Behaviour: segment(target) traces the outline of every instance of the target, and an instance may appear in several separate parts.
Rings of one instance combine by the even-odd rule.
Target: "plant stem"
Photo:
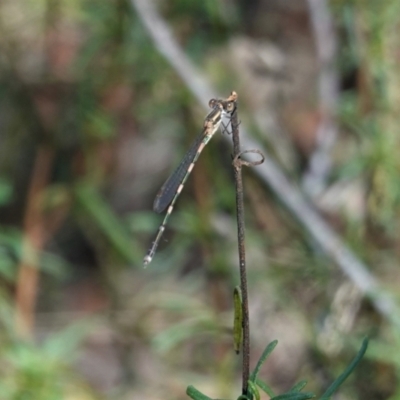
[[[242,296],[243,331],[243,349],[242,372],[242,394],[246,396],[248,389],[248,383],[250,371],[250,347],[249,324],[248,294],[247,287],[246,263],[245,258],[245,236],[244,213],[243,193],[242,168],[242,163],[240,157],[241,149],[240,151],[239,126],[237,112],[237,105],[231,117],[232,131],[232,135],[234,151],[233,155],[234,159],[233,163],[234,171],[236,194],[236,207],[238,230],[238,244],[240,275],[240,285]]]

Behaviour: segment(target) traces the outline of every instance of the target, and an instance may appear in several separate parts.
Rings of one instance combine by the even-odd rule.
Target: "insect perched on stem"
[[[177,168],[166,181],[159,191],[154,201],[153,208],[158,214],[167,209],[165,216],[158,230],[155,240],[144,258],[143,263],[145,267],[151,262],[154,256],[169,218],[173,210],[174,205],[181,192],[188,177],[193,169],[195,164],[204,148],[213,136],[220,126],[223,118],[231,115],[235,108],[237,96],[236,92],[232,92],[230,96],[225,100],[217,99],[212,99],[208,102],[211,110],[205,118],[202,132],[194,141]]]

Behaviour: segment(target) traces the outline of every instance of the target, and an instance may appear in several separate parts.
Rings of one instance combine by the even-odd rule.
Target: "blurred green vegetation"
[[[178,202],[157,255],[147,270],[142,270],[142,259],[162,218],[150,210],[155,194],[184,153],[201,126],[204,115],[180,79],[155,48],[129,1],[6,0],[0,4],[0,355],[0,399],[35,399],[156,398],[185,398],[185,387],[192,383],[214,397],[234,398],[240,387],[240,364],[232,350],[232,291],[238,280],[237,272],[235,203],[230,150],[217,136],[203,153]],[[342,389],[342,399],[399,399],[399,367],[400,335],[397,327],[386,320],[358,293],[347,286],[343,276],[263,184],[246,170],[245,185],[252,343],[252,361],[257,359],[267,342],[278,338],[280,345],[265,374],[278,393],[285,391],[301,379],[308,379],[311,391],[322,393],[358,350],[361,337],[369,334],[372,340],[364,361]],[[397,300],[399,279],[400,143],[398,111],[400,107],[399,51],[400,4],[393,0],[383,2],[332,0],[330,4],[339,42],[338,65],[341,87],[338,120],[340,133],[332,158],[334,167],[329,177],[330,188],[342,182],[358,183],[337,208],[323,213]],[[277,47],[288,60],[291,49],[310,55],[313,41],[307,6],[291,2],[195,1],[170,0],[159,5],[183,50],[210,78],[222,93],[238,90],[243,121],[255,121],[253,97],[244,78],[259,83],[260,92],[271,73],[261,62],[264,42]],[[281,121],[297,160],[309,159],[302,145],[306,135],[296,138],[290,127],[301,125],[300,131],[314,136],[312,122],[320,117],[314,81],[309,92],[293,100],[284,97],[285,89],[278,91],[276,120]],[[247,61],[244,50],[234,40],[243,36],[252,41],[254,58]],[[296,71],[284,70],[273,82],[292,85]],[[261,129],[257,135],[274,154],[279,152]],[[295,163],[293,176],[302,177],[301,162]],[[356,202],[356,215],[345,206]],[[312,55],[306,66],[317,64]],[[307,68],[299,64],[299,75]]]

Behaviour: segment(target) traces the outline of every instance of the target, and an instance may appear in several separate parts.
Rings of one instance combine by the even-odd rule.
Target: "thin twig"
[[[250,342],[249,319],[248,294],[247,285],[247,278],[245,254],[245,234],[244,211],[243,193],[242,168],[242,163],[240,157],[241,151],[240,147],[239,126],[237,112],[237,104],[231,117],[233,148],[233,162],[236,193],[236,206],[238,233],[238,247],[239,257],[240,283],[242,298],[243,337],[242,379],[242,394],[247,395],[250,372]]]
[[[336,69],[337,53],[336,34],[333,21],[329,11],[329,7],[326,0],[308,0],[309,11],[312,29],[313,30],[317,57],[319,69],[318,82],[319,103],[322,118],[317,129],[316,142],[316,147],[310,158],[308,167],[303,178],[303,189],[312,197],[318,196],[325,188],[327,179],[331,169],[332,163],[331,153],[338,136],[338,130],[335,119],[339,98],[339,79]]]
[[[355,285],[366,295],[377,310],[400,327],[400,312],[396,304],[384,291],[374,276],[369,272],[369,268],[361,261],[354,254],[307,201],[299,190],[288,181],[287,177],[259,143],[250,137],[243,122],[241,128],[241,143],[246,148],[260,148],[265,157],[264,163],[254,171],[271,189],[293,215],[305,228],[313,239],[327,255],[332,258]],[[156,11],[151,0],[130,0],[133,5],[158,49],[168,61],[201,104],[207,109],[208,100],[214,97],[216,92],[205,77],[193,66],[174,39],[169,28]]]

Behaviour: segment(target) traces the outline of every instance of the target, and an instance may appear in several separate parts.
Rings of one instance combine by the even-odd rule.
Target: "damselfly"
[[[232,92],[230,96],[225,100],[217,99],[212,99],[208,102],[211,110],[205,118],[202,132],[194,141],[190,148],[177,168],[167,180],[161,188],[156,196],[153,206],[153,210],[160,214],[168,207],[166,214],[158,230],[155,240],[143,260],[144,266],[147,266],[152,260],[156,251],[168,220],[173,210],[174,205],[182,190],[185,183],[202,151],[218,129],[224,116],[229,117],[235,108],[237,97],[236,92]]]

